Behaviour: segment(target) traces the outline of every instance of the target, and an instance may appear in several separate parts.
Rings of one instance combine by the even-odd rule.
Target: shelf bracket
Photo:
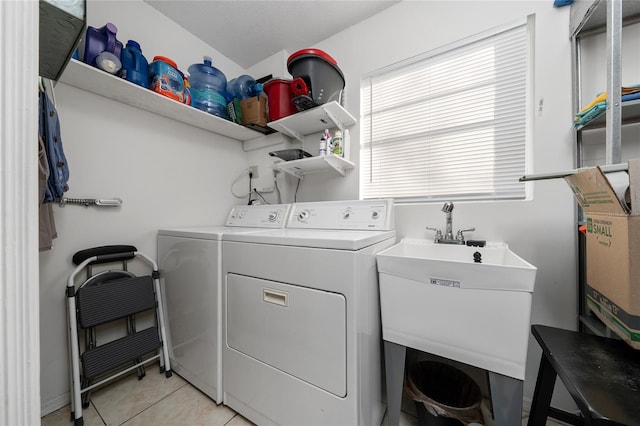
[[[345,168],[336,162],[338,161],[334,159],[337,157],[331,156],[326,156],[322,159],[341,175],[344,177],[345,175],[346,177],[346,168]]]
[[[337,118],[337,116],[326,109],[324,109],[325,114],[327,115],[330,120],[334,123],[335,127],[337,127],[342,131],[344,131],[344,126],[341,121]]]
[[[296,167],[285,167],[279,166],[278,168],[284,172],[301,180],[304,180],[304,171]]]
[[[302,143],[304,142],[304,136],[297,131],[290,128],[282,124],[280,125],[286,132],[286,133],[290,135]]]

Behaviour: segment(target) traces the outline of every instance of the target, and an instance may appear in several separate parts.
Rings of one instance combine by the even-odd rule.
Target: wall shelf
[[[318,106],[312,109],[306,110],[268,123],[268,126],[279,132],[303,142],[306,135],[318,132],[328,128],[338,128],[342,130],[356,123],[356,119],[339,104],[335,101]]]
[[[261,137],[262,133],[250,129],[173,100],[159,94],[76,60],[72,59],[67,66],[59,81],[63,83],[113,100],[146,111],[240,141],[245,141]]]
[[[355,167],[354,163],[335,155],[328,155],[324,156],[318,156],[278,163],[277,164],[278,169],[283,171],[302,180],[305,174],[319,173],[333,170],[343,176],[345,176],[347,171]]]

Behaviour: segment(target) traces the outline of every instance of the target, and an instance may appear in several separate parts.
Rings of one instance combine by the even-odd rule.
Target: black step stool
[[[548,416],[573,425],[622,425],[631,426],[640,425],[640,351],[635,350],[623,341],[540,325],[532,325],[531,329],[533,334],[543,351],[535,388],[528,426],[544,426]],[[581,412],[582,416],[569,413],[550,406],[556,376],[560,378]]]

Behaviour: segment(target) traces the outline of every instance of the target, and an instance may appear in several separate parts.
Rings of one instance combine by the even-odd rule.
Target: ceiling
[[[150,5],[242,67],[246,69],[282,50],[292,53],[300,49],[312,47],[319,42],[344,29],[368,18],[401,0],[288,0],[144,0]]]

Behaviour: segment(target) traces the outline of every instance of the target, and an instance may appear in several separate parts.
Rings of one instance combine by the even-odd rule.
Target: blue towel
[[[574,127],[578,127],[587,123],[601,115],[606,109],[606,101],[595,104],[596,105],[581,113],[576,114],[574,123]],[[640,91],[635,93],[628,94],[620,96],[622,102],[638,99],[640,99]]]
[[[574,127],[578,127],[585,124],[589,122],[597,117],[606,110],[606,101],[604,101],[596,104],[592,107],[582,113],[576,114],[574,123]]]

